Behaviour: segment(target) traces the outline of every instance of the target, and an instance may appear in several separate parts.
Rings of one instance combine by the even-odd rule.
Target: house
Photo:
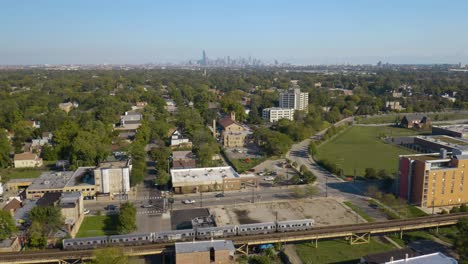
[[[12,198],[3,208],[3,210],[10,212],[13,217],[15,213],[15,212],[22,207],[22,205],[21,201],[16,198]]]
[[[171,148],[182,147],[182,148],[184,147],[191,148],[192,146],[192,142],[190,142],[189,138],[183,136],[181,132],[179,130],[175,130],[172,134],[171,136],[171,140],[170,144]]]
[[[194,155],[191,151],[174,151],[172,154],[172,168],[175,169],[184,169],[195,168],[196,166],[196,161]]]
[[[33,128],[37,128],[37,129],[41,127],[41,125],[40,121],[29,120],[31,121],[26,121],[26,122],[29,126]]]
[[[43,132],[41,138],[35,139],[32,140],[32,148],[47,145],[45,144],[50,144],[52,139],[52,133],[50,132]]]
[[[14,167],[17,168],[28,168],[41,167],[43,164],[42,158],[39,158],[36,154],[28,152],[24,152],[26,153],[15,154],[14,157]]]
[[[124,131],[136,131],[141,125],[142,121],[142,117],[141,113],[134,111],[126,111],[125,114],[120,117],[120,121],[118,125],[114,128],[115,130]]]
[[[175,243],[175,263],[178,264],[211,264],[209,263],[224,264],[235,263],[234,258],[235,248],[232,241],[226,240],[213,240],[211,241],[200,241]]]
[[[406,108],[402,107],[399,101],[386,101],[386,105],[385,107],[390,110],[401,111],[405,109]]]
[[[251,134],[251,131],[235,120],[235,113],[231,112],[230,116],[221,119],[218,122],[222,129],[221,136],[222,143],[224,147],[243,147],[246,145],[248,136]]]
[[[76,102],[68,102],[64,103],[60,103],[59,105],[59,108],[67,113],[68,113],[73,109],[78,107],[80,105]]]
[[[429,117],[423,114],[418,113],[414,114],[408,114],[404,116],[399,125],[405,128],[420,128],[424,127],[429,126],[431,125],[431,121]]]

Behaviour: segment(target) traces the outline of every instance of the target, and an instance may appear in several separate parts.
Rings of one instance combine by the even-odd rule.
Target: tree
[[[0,168],[5,168],[9,166],[11,162],[10,156],[9,155],[11,151],[10,143],[9,143],[6,132],[2,129],[0,129]]]
[[[158,175],[155,181],[156,184],[161,186],[166,185],[168,184],[171,178],[170,177],[169,173],[168,173],[164,170],[158,170]]]
[[[316,145],[312,140],[309,145],[308,150],[309,155],[313,157],[314,156],[317,154],[317,147]]]
[[[459,255],[461,263],[467,263],[468,259],[468,218],[463,218],[458,221],[457,227],[456,225],[458,231],[457,234],[455,242],[455,246]]]
[[[369,179],[373,179],[377,178],[377,174],[375,169],[373,168],[366,168],[365,170],[365,174],[364,176]]]
[[[63,226],[64,220],[63,222],[63,217],[61,213],[61,208],[52,206],[43,207],[35,206],[31,211],[29,215],[30,222],[35,222],[40,225],[44,236],[48,236],[49,234],[54,232]]]
[[[135,206],[131,203],[129,202],[125,202],[127,203],[122,204],[120,208],[120,211],[118,219],[118,224],[117,229],[119,233],[123,234],[127,234],[132,232],[136,230],[137,229],[136,222],[136,210]]]
[[[121,249],[115,248],[101,248],[103,249],[98,249],[93,252],[94,259],[93,259],[91,263],[94,264],[128,264],[129,262],[128,258]]]
[[[0,210],[0,241],[4,239],[9,238],[13,233],[17,231],[15,223],[13,219],[13,218],[9,212],[4,210]]]
[[[39,222],[35,221],[33,221],[29,229],[28,230],[28,243],[30,247],[35,248],[44,248],[47,244],[47,240],[43,230],[42,226]]]

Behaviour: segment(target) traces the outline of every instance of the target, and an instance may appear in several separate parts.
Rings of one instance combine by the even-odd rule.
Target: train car
[[[66,250],[90,249],[95,249],[95,248],[104,246],[109,244],[109,240],[107,236],[101,236],[99,237],[80,238],[70,239],[64,239],[62,243],[63,243],[63,249]]]
[[[220,227],[211,227],[197,228],[196,231],[196,237],[199,239],[206,239],[223,237],[236,236],[237,234],[237,226],[222,226]]]
[[[298,220],[278,221],[277,224],[277,231],[280,232],[299,231],[312,229],[316,222],[312,219],[301,219],[303,220]]]
[[[238,228],[238,235],[242,235],[261,234],[265,234],[272,233],[276,232],[276,223],[272,222],[268,222],[266,223],[261,223],[249,224],[239,225]]]
[[[153,242],[153,234],[151,233],[147,233],[143,234],[139,234],[119,235],[114,235],[109,237],[110,243],[113,245],[139,245],[148,244]]]
[[[194,229],[187,229],[183,230],[177,230],[162,232],[158,232],[154,233],[153,242],[157,243],[160,242],[166,242],[180,240],[184,241],[185,240],[190,240],[195,238],[196,233]]]

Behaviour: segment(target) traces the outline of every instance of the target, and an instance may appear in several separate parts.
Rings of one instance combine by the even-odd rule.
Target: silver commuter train
[[[218,238],[259,234],[265,234],[279,232],[283,232],[302,231],[312,229],[315,223],[314,219],[305,219],[301,220],[295,220],[250,224],[216,227],[207,227],[201,228],[160,232],[140,234],[118,235],[94,237],[85,238],[67,239],[63,240],[63,250],[92,249],[109,245],[115,246],[136,245],[140,245],[152,243],[160,243],[178,241],[184,241],[196,239],[203,239]]]

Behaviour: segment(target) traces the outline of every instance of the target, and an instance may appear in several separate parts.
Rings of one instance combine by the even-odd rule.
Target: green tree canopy
[[[121,205],[118,220],[118,224],[117,229],[119,233],[123,234],[127,234],[132,232],[136,230],[137,229],[136,222],[136,210],[135,206],[131,203],[127,202]]]
[[[4,210],[0,210],[0,240],[2,240],[10,237],[13,233],[17,231],[15,223],[13,218],[10,213]]]

